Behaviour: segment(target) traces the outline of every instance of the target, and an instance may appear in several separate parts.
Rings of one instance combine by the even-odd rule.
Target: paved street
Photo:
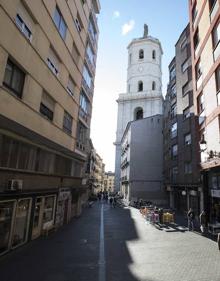
[[[46,238],[40,238],[5,256],[0,259],[0,281],[110,281],[220,281],[220,253],[217,249],[216,242],[180,228],[173,228],[160,230],[146,223],[137,210],[132,208],[120,208],[112,209],[108,205],[97,202],[92,208],[85,209],[82,216]]]

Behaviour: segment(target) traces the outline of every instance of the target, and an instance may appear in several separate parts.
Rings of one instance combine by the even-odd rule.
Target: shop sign
[[[214,197],[219,197],[220,199],[220,190],[211,189],[211,196]]]

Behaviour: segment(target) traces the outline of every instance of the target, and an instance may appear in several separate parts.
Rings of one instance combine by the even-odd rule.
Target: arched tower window
[[[156,51],[154,49],[152,52],[152,59],[156,59]]]
[[[138,92],[144,91],[143,90],[143,83],[144,82],[140,81],[138,83]]]
[[[135,109],[134,114],[134,120],[144,119],[143,118],[143,109],[140,107],[139,107]]]
[[[143,59],[144,57],[144,50],[142,49],[140,50],[139,51],[139,59]]]
[[[152,83],[152,90],[155,90],[156,88],[156,84],[154,80]]]

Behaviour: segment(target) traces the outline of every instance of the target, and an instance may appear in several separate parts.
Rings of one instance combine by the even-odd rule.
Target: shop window
[[[43,216],[43,222],[44,226],[46,223],[49,227],[48,223],[51,223],[52,225],[54,218],[54,212],[55,200],[55,196],[47,196],[49,197],[45,197],[44,207]]]
[[[0,201],[0,254],[1,254],[5,252],[9,249],[9,243],[10,235],[12,227],[12,219],[14,207],[14,202],[10,201],[11,202],[6,202],[2,201],[1,203]]]
[[[56,26],[62,38],[65,39],[67,30],[67,26],[61,13],[59,9],[58,8],[57,6],[54,13],[54,15],[53,19]]]
[[[31,203],[31,199],[23,199],[19,200],[16,206],[16,212],[14,224],[12,239],[12,246],[13,248],[26,242],[27,240],[29,224],[30,211]]]
[[[4,86],[5,86],[11,90],[18,98],[22,98],[22,94],[24,83],[25,77],[25,73],[14,63],[9,59],[8,59],[5,71],[4,79],[3,82]]]

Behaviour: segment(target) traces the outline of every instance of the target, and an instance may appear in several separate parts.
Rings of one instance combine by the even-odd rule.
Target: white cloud
[[[135,25],[135,21],[134,20],[130,20],[127,24],[126,22],[122,27],[122,35],[125,35],[129,32],[133,30]]]
[[[120,16],[120,12],[116,10],[115,12],[114,10],[113,17],[114,18],[119,18]]]

